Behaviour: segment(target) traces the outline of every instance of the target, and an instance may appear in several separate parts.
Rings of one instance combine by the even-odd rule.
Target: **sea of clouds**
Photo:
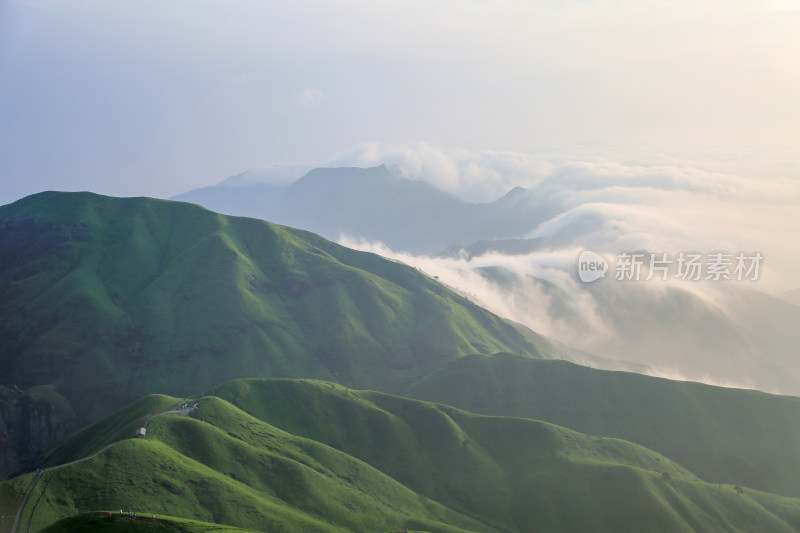
[[[368,167],[383,164],[393,165],[405,178],[424,180],[467,201],[490,203],[517,186],[527,189],[513,198],[541,217],[523,234],[502,235],[506,238],[539,239],[540,245],[531,253],[509,254],[497,249],[479,254],[421,255],[391,249],[380,242],[368,242],[354,235],[341,235],[340,243],[402,261],[436,277],[495,312],[571,346],[605,356],[626,359],[649,365],[656,374],[722,384],[786,391],[786,386],[767,376],[754,377],[762,367],[759,358],[769,358],[775,373],[799,371],[797,363],[786,356],[794,339],[776,339],[771,327],[754,323],[754,301],[765,303],[764,322],[797,318],[793,311],[784,314],[779,300],[760,298],[762,294],[779,296],[800,285],[797,274],[800,221],[800,180],[793,176],[740,175],[703,168],[666,164],[663,157],[657,164],[625,164],[596,157],[576,160],[568,156],[486,151],[443,151],[424,144],[403,148],[371,143],[336,156],[327,165]],[[615,281],[614,262],[618,253],[638,250],[662,254],[729,252],[735,256],[740,252],[762,255],[757,280],[688,281],[675,278],[647,280],[647,264],[639,281]],[[586,286],[576,276],[576,258],[585,249],[595,250],[607,257],[612,266],[601,285]],[[500,279],[486,273],[499,267],[505,273]]]

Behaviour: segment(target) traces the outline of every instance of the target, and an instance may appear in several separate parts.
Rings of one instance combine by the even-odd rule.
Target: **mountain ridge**
[[[793,531],[800,527],[800,499],[784,498],[746,488],[704,483],[678,464],[647,449],[625,441],[586,435],[544,422],[518,418],[481,416],[447,406],[368,391],[356,391],[329,382],[285,379],[245,379],[218,385],[196,400],[199,408],[184,415],[169,414],[153,419],[145,439],[127,439],[96,458],[48,472],[34,491],[39,502],[34,511],[24,513],[30,526],[39,528],[88,508],[118,509],[122,498],[133,509],[232,526],[273,531],[362,531],[420,529],[427,531],[609,531]],[[25,486],[26,477],[0,484],[0,490],[18,490]]]
[[[97,419],[138,396],[157,390],[174,395],[194,394],[220,380],[255,376],[317,377],[363,387],[398,390],[452,358],[469,353],[508,350],[540,356],[535,346],[508,324],[412,268],[371,254],[345,248],[311,233],[249,218],[227,217],[191,204],[143,198],[116,199],[93,193],[41,193],[0,208],[0,290],[0,374],[22,389],[48,384],[72,406],[81,425]]]

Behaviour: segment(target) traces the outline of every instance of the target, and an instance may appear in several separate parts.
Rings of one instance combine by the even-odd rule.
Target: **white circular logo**
[[[609,267],[608,263],[602,256],[595,252],[590,250],[584,250],[579,256],[577,260],[577,268],[578,278],[585,283],[590,283],[598,280],[604,278]]]

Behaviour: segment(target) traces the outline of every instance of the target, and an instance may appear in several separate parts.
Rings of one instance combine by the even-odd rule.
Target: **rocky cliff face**
[[[0,479],[4,479],[20,470],[38,454],[48,449],[77,428],[75,415],[67,402],[51,387],[35,387],[24,391],[11,384],[11,386],[0,386]]]

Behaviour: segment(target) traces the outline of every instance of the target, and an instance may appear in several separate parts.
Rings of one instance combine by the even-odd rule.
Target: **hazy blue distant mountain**
[[[309,230],[334,239],[343,234],[381,241],[402,250],[431,251],[440,249],[443,243],[451,242],[463,235],[464,227],[458,223],[468,214],[471,205],[424,182],[409,180],[398,176],[385,166],[370,169],[348,168],[313,170],[287,188],[283,196],[278,216],[281,223]]]
[[[529,232],[545,217],[554,214],[533,203],[529,190],[517,187],[495,202],[477,204],[464,201],[423,181],[406,179],[384,165],[372,168],[321,168],[312,170],[287,187],[260,183],[248,185],[246,181],[229,179],[216,186],[190,191],[171,199],[196,203],[222,213],[259,218],[308,230],[334,240],[344,235],[382,242],[394,249],[427,254],[437,253],[454,244],[466,244],[481,240],[512,237]]]
[[[259,183],[244,187],[220,185],[196,189],[174,197],[173,200],[199,204],[216,212],[229,215],[268,219],[275,218],[264,215],[271,214],[277,214],[285,187],[266,183]]]

